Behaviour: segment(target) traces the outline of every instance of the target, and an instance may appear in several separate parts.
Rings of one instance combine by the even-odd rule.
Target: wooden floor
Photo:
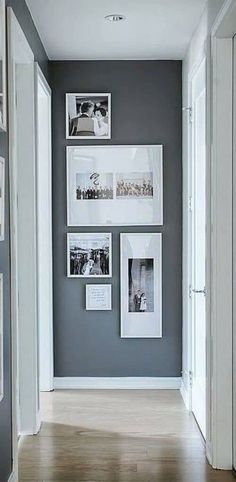
[[[155,482],[236,482],[232,473],[211,470],[205,459],[204,445],[193,417],[187,412],[178,391],[153,390],[141,391],[83,390],[79,391],[57,391],[53,393],[43,394],[41,407],[43,422],[40,435],[24,437],[20,444],[20,482],[54,481],[61,482]]]

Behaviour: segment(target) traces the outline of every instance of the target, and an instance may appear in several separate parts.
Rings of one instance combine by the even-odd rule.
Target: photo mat
[[[121,291],[121,338],[162,338],[162,234],[158,233],[123,233],[120,235],[121,247],[121,257],[120,261],[121,265],[120,275]]]
[[[67,146],[67,226],[102,226],[163,225],[163,149],[161,145],[147,146]]]

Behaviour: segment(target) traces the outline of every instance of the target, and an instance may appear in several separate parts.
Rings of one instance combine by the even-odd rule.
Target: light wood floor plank
[[[236,482],[232,473],[212,470],[206,461],[204,443],[193,418],[186,410],[178,391],[152,390],[125,391],[114,390],[83,390],[79,391],[60,391],[42,394],[41,409],[43,420],[42,429],[37,436],[25,437],[20,445],[20,482],[219,482]]]

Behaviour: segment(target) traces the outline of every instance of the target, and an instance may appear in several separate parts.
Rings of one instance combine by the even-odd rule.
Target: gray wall
[[[50,81],[53,92],[53,241],[54,267],[54,331],[55,353],[55,376],[181,376],[182,275],[181,240],[182,222],[181,206],[182,190],[181,140],[182,65],[180,61],[64,61],[50,63]],[[164,145],[164,227],[90,228],[74,228],[70,231],[111,231],[113,235],[113,312],[85,312],[85,286],[87,281],[83,279],[67,279],[66,274],[66,233],[71,230],[66,227],[66,170],[65,149],[66,145],[76,145],[78,141],[66,141],[65,136],[65,92],[112,92],[112,141],[98,141],[105,144],[152,144],[159,143]],[[119,232],[163,232],[163,339],[121,339],[119,335],[120,326],[119,249]],[[92,141],[79,141],[79,144],[93,144],[97,142]]]
[[[5,241],[0,243],[0,271],[4,276],[4,398],[0,404],[0,482],[5,482],[8,480],[12,467],[11,429],[11,365],[10,342],[10,254],[9,231],[9,179],[8,156],[8,137],[6,133],[0,133],[0,155],[6,158],[6,177],[5,214],[6,218],[5,225]],[[25,33],[31,47],[35,54],[35,58],[40,64],[46,76],[48,75],[47,57],[40,40],[24,0],[6,0],[6,6],[12,7]]]

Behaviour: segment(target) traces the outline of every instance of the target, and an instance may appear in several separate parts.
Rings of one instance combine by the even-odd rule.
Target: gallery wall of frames
[[[53,236],[55,376],[179,376],[181,369],[181,321],[182,317],[181,258],[181,181],[182,177],[181,164],[181,62],[175,61],[52,61],[50,65],[50,82],[53,94]]]

